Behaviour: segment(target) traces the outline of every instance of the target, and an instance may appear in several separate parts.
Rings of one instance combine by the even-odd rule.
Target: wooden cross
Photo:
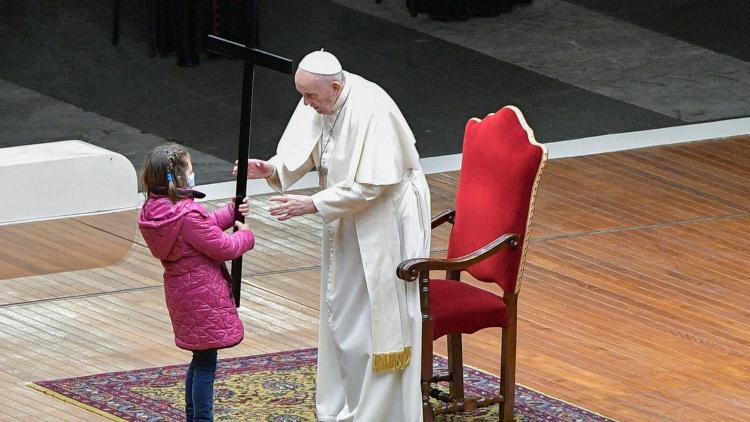
[[[244,66],[242,90],[241,117],[238,153],[238,165],[235,204],[235,219],[244,222],[244,218],[237,209],[246,195],[247,181],[247,161],[249,157],[249,147],[251,127],[252,103],[252,95],[254,75],[254,66],[257,65],[291,75],[293,71],[293,61],[261,50],[215,36],[209,34],[207,42],[207,50],[229,57],[241,59],[244,61]],[[232,261],[232,268],[231,272],[233,296],[237,307],[239,307],[241,287],[242,256]]]

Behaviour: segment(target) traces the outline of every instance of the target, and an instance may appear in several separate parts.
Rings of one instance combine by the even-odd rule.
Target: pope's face
[[[305,71],[298,70],[295,76],[295,85],[298,92],[303,96],[304,104],[313,108],[320,114],[331,114],[335,103],[341,90],[341,86],[339,82],[327,82],[325,78],[320,77]]]

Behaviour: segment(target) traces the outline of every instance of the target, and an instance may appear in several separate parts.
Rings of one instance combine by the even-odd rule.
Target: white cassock
[[[275,167],[274,174],[267,180],[272,187],[283,192],[310,170],[318,168],[323,190],[311,196],[324,222],[322,249],[320,322],[316,395],[316,412],[320,421],[409,422],[422,420],[420,381],[421,319],[418,283],[404,283],[396,277],[396,267],[402,260],[428,256],[430,244],[430,197],[428,187],[420,166],[413,135],[396,104],[380,87],[356,75],[345,72],[344,86],[331,115],[320,115],[301,101],[279,143],[277,155],[269,160]]]

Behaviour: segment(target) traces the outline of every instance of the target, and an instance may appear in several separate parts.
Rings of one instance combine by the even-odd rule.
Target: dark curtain
[[[450,21],[455,20],[464,20],[471,16],[495,16],[501,13],[510,11],[514,0],[430,0],[428,1],[418,1],[418,12],[428,13],[433,19]]]
[[[258,9],[257,0],[153,0],[155,3],[156,45],[159,52],[165,56],[176,50],[178,57],[178,64],[181,60],[187,60],[189,66],[193,60],[197,63],[199,53],[205,52],[205,41],[208,34],[212,34],[244,44],[254,46],[258,46]]]

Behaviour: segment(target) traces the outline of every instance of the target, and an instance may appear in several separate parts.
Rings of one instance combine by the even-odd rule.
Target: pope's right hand
[[[247,179],[261,179],[270,177],[273,173],[274,169],[273,165],[267,161],[260,160],[256,159],[248,159],[247,166]],[[238,169],[238,162],[235,160],[232,174],[236,176]]]

